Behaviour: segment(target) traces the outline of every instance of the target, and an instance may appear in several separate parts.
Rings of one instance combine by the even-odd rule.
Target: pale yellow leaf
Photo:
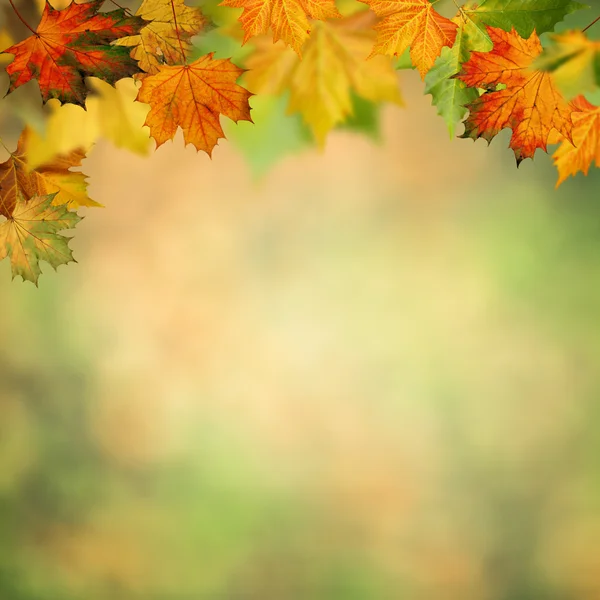
[[[58,154],[65,154],[76,148],[83,148],[87,151],[102,136],[118,147],[123,148],[144,156],[149,152],[150,140],[147,130],[143,127],[149,106],[134,101],[138,91],[134,82],[130,79],[124,79],[117,82],[115,87],[95,78],[89,78],[88,83],[97,94],[88,96],[86,103],[87,110],[71,104],[60,106],[51,101],[51,113],[47,122],[46,131],[43,136],[33,132],[28,147],[28,161],[33,167],[46,162]]]
[[[282,44],[272,44],[270,40],[264,38],[256,40],[256,50],[247,60],[248,72],[245,77],[251,91],[263,94],[279,94],[290,91],[289,112],[299,112],[312,130],[319,145],[323,146],[327,134],[334,126],[345,121],[352,113],[352,91],[365,99],[375,102],[391,102],[401,105],[402,101],[398,87],[398,77],[389,59],[379,56],[366,60],[375,39],[375,34],[372,29],[373,17],[372,13],[359,13],[340,20],[314,23],[311,35],[302,49],[304,57],[301,61],[294,52]]]

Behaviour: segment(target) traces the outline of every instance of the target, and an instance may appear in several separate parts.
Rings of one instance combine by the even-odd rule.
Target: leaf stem
[[[12,6],[13,10],[22,23],[36,36],[38,36],[38,34],[25,20],[19,12],[16,7],[13,1],[14,0],[9,0],[9,2]]]
[[[1,137],[0,138],[0,144],[10,155],[14,155],[14,151],[13,153],[6,145]]]
[[[113,4],[118,8],[123,10],[131,15],[133,14],[129,8],[127,7],[122,6],[114,0],[110,0],[112,3]]]
[[[586,31],[590,28],[596,23],[599,21],[600,21],[600,16],[598,16],[595,20],[583,29],[582,28],[582,33]]]
[[[174,21],[175,28],[184,64],[187,64],[187,60],[186,56],[181,39],[179,30],[175,8],[173,0],[170,0]]]

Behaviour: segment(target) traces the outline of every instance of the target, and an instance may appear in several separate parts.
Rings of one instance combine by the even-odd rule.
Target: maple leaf
[[[122,79],[113,86],[95,78],[89,78],[88,84],[94,93],[86,98],[86,109],[73,105],[60,105],[55,101],[51,101],[47,104],[51,111],[47,119],[43,135],[30,129],[27,141],[27,162],[34,169],[50,161],[57,155],[64,155],[75,150],[88,151],[98,139],[102,137],[112,142],[116,147],[124,148],[141,155],[148,155],[150,140],[147,129],[143,127],[149,106],[135,101],[138,91],[135,82],[131,79]]]
[[[463,21],[455,16],[455,22],[460,23],[455,42],[452,48],[444,47],[440,56],[425,77],[425,94],[432,94],[432,104],[437,107],[438,113],[445,119],[451,138],[454,134],[456,124],[462,120],[468,112],[465,106],[476,99],[479,95],[476,89],[468,87],[464,82],[453,76],[460,72],[463,63],[468,61],[472,51],[488,51],[492,49],[493,45],[486,31],[482,29],[471,20]]]
[[[590,40],[582,31],[570,31],[563,34],[551,36],[552,43],[538,58],[534,66],[539,69],[553,73],[553,79],[566,98],[569,99],[594,89],[600,85],[600,42]]]
[[[389,60],[381,56],[366,62],[365,57],[373,44],[374,34],[371,28],[372,14],[364,12],[338,21],[316,22],[310,37],[303,48],[304,57],[301,61],[294,52],[279,43],[275,45],[265,38],[257,40],[257,48],[247,61],[249,71],[245,77],[250,89],[267,94],[279,94],[290,90],[289,112],[299,112],[312,130],[319,145],[323,145],[326,135],[336,124],[344,121],[352,112],[351,90],[366,99],[374,102],[389,101],[402,105],[397,76]]]
[[[115,45],[134,46],[131,56],[138,61],[138,65],[145,73],[156,74],[162,64],[175,65],[184,63],[191,48],[190,39],[201,31],[208,22],[199,9],[186,6],[183,0],[144,0],[136,14],[148,22],[137,35],[116,40]],[[138,74],[138,78],[143,78],[144,74]]]
[[[65,204],[71,207],[88,206],[102,206],[87,196],[86,174],[70,171],[70,167],[79,166],[85,155],[85,151],[79,148],[55,157],[34,169],[30,166],[27,156],[28,140],[31,134],[30,130],[26,127],[19,140],[17,149],[6,162],[0,164],[0,214],[8,218],[13,212],[15,206],[21,197],[26,201],[35,196],[53,195],[54,201],[57,205]]]
[[[251,37],[267,33],[270,27],[273,33],[273,43],[281,39],[301,56],[301,48],[311,32],[311,25],[308,19],[321,20],[332,18],[341,18],[341,15],[337,9],[334,0],[225,0],[219,5],[235,8],[244,8],[243,12],[239,19],[245,32],[243,43],[247,42]]]
[[[242,120],[251,121],[248,99],[252,94],[235,82],[244,71],[227,59],[213,60],[213,52],[188,65],[174,66],[162,65],[158,73],[144,78],[137,97],[138,101],[149,104],[151,108],[145,123],[150,129],[150,134],[156,141],[158,147],[168,140],[173,138],[179,126],[183,130],[185,144],[191,143],[199,150],[203,150],[210,155],[219,138],[225,137],[219,121],[221,113],[235,122]]]
[[[456,39],[452,48],[443,48],[440,56],[427,74],[425,80],[426,88],[425,93],[432,94],[432,103],[446,122],[452,137],[456,125],[467,113],[465,106],[479,95],[475,89],[467,87],[463,81],[453,77],[461,71],[462,64],[468,60],[472,51],[488,52],[493,46],[485,25],[496,26],[509,32],[514,27],[521,37],[529,37],[534,30],[539,34],[551,30],[568,14],[585,6],[570,0],[528,0],[517,2],[510,0],[485,0],[478,2],[468,3],[458,10],[457,14],[452,20],[458,27]]]
[[[432,66],[444,47],[453,45],[456,37],[457,25],[434,10],[433,5],[427,0],[360,0],[368,5],[382,19],[375,27],[377,38],[372,54],[382,54],[396,57],[401,56],[410,46],[410,58],[423,79]]]
[[[559,186],[571,175],[575,175],[580,171],[587,175],[594,160],[597,167],[600,167],[600,108],[593,105],[582,96],[578,96],[573,102],[580,112],[573,112],[573,144],[567,139],[562,138],[562,144],[552,156],[559,173],[559,178],[555,187]],[[561,141],[557,135],[550,143]]]
[[[556,87],[549,74],[532,69],[531,65],[542,49],[538,35],[534,33],[527,39],[521,38],[516,31],[507,32],[498,28],[488,27],[487,31],[494,45],[490,52],[472,52],[469,61],[463,64],[463,71],[457,76],[469,86],[483,88],[489,90],[467,106],[470,113],[464,123],[466,132],[460,137],[476,139],[482,137],[489,142],[504,128],[512,128],[510,147],[514,150],[518,165],[524,158],[533,158],[537,147],[546,151],[549,135],[554,128],[570,140],[573,125],[571,115],[575,108],[566,102]],[[507,86],[503,89],[495,89],[500,84]]]
[[[51,98],[56,98],[62,103],[71,103],[83,106],[88,92],[84,78],[91,75],[113,84],[119,79],[131,76],[140,71],[136,61],[130,57],[128,48],[110,44],[120,37],[137,34],[146,22],[141,17],[126,17],[124,8],[103,14],[98,12],[105,0],[92,0],[83,3],[73,2],[62,10],[57,10],[47,1],[37,33],[3,51],[14,55],[14,60],[5,68],[10,77],[9,93],[33,79],[37,79],[44,104]]]
[[[55,269],[60,265],[75,261],[69,245],[70,238],[58,233],[62,230],[74,228],[82,218],[65,205],[54,206],[55,193],[34,197],[27,201],[19,196],[5,222],[0,223],[0,260],[10,256],[13,278],[20,275],[24,281],[31,281],[36,285],[41,272],[39,261],[46,261]]]

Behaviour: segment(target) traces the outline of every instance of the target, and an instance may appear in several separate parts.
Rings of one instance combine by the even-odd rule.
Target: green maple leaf
[[[36,286],[41,271],[38,261],[43,260],[56,269],[59,265],[74,262],[72,251],[68,245],[70,238],[58,233],[62,230],[74,228],[81,219],[75,212],[70,211],[66,205],[52,206],[52,202],[56,194],[32,197],[28,202],[21,197],[17,200],[11,215],[0,226],[0,260],[10,256],[13,278],[19,275],[26,281],[32,281]]]
[[[491,50],[493,45],[485,29],[468,19],[458,30],[456,40],[452,48],[445,47],[433,67],[425,77],[425,94],[432,94],[432,104],[438,108],[438,114],[445,119],[451,138],[454,134],[456,124],[462,121],[468,111],[464,106],[473,101],[478,95],[476,88],[470,88],[462,81],[452,77],[460,72],[463,63],[468,61],[472,50],[485,52]]]
[[[535,30],[538,35],[553,30],[556,24],[561,21],[569,14],[589,6],[570,0],[482,0],[464,6],[461,10],[465,15],[476,23],[500,28],[510,32],[513,27],[521,37],[528,38]]]

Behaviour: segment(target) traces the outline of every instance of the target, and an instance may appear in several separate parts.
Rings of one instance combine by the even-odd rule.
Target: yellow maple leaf
[[[136,100],[150,105],[151,109],[147,116],[145,124],[150,128],[150,134],[155,140],[158,147],[173,137],[179,127],[183,130],[185,144],[191,143],[199,150],[203,150],[210,155],[219,138],[223,138],[224,134],[220,124],[220,113],[236,122],[240,120],[251,120],[248,100],[252,94],[235,82],[244,71],[227,59],[213,60],[213,52],[188,65],[176,66],[161,65],[159,73],[144,78]]]
[[[556,34],[551,36],[551,45],[544,50],[533,66],[539,70],[552,72],[555,82],[565,97],[569,99],[595,89],[600,83],[600,42],[591,40],[581,31],[569,31],[563,34]]]
[[[427,0],[360,0],[368,5],[382,19],[375,27],[377,38],[372,54],[380,54],[397,57],[401,55],[410,47],[411,60],[423,78],[433,66],[443,47],[447,46],[452,47],[456,38],[457,25],[434,10],[433,5]]]
[[[105,82],[95,78],[89,78],[88,85],[97,93],[86,98],[86,110],[79,106],[68,104],[61,106],[53,101],[49,102],[51,113],[47,120],[44,136],[32,130],[28,138],[27,156],[30,166],[34,168],[50,160],[58,154],[65,154],[79,148],[88,151],[101,136],[109,140],[117,147],[124,148],[141,155],[148,155],[151,140],[143,126],[148,110],[148,106],[135,101],[138,89],[132,79],[121,79],[114,87]]]
[[[341,20],[315,23],[310,37],[303,48],[304,57],[301,61],[294,52],[280,44],[272,44],[267,38],[257,39],[256,50],[247,60],[248,72],[245,77],[250,90],[264,94],[280,94],[289,89],[290,95],[288,112],[299,112],[312,130],[319,145],[323,145],[327,134],[335,125],[344,121],[352,114],[351,90],[367,100],[375,102],[387,101],[401,105],[402,101],[398,87],[398,77],[389,60],[381,56],[375,57],[370,61],[365,60],[372,45],[375,35],[372,29],[373,14],[363,12]]]
[[[190,39],[201,31],[207,23],[206,19],[198,8],[189,7],[181,0],[144,0],[135,14],[150,22],[136,35],[115,40],[114,45],[134,46],[131,56],[138,61],[138,65],[145,73],[156,74],[162,64],[172,65],[183,64],[191,48]],[[141,79],[144,74],[140,74],[136,77]]]
[[[57,205],[67,205],[74,208],[82,206],[103,206],[87,196],[86,175],[80,172],[73,172],[69,168],[79,166],[85,155],[85,150],[80,148],[71,151],[57,156],[33,169],[29,163],[27,157],[28,139],[32,131],[27,127],[20,136],[16,152],[11,155],[9,159],[0,165],[0,214],[8,218],[21,198],[26,201],[35,196],[53,195],[53,202]]]
[[[219,5],[236,8],[244,8],[243,12],[239,19],[245,32],[243,43],[247,42],[251,37],[267,33],[270,27],[273,33],[273,43],[282,40],[301,56],[301,49],[312,29],[308,19],[323,20],[330,18],[341,18],[341,15],[337,9],[334,0],[225,0]]]
[[[572,116],[573,122],[573,143],[562,136],[562,144],[553,155],[554,162],[559,172],[559,178],[555,187],[559,186],[570,176],[582,172],[587,175],[594,160],[597,167],[600,167],[600,108],[589,103],[582,95],[573,101],[573,105],[581,112],[574,112]],[[558,135],[549,141],[553,143],[560,141]]]

